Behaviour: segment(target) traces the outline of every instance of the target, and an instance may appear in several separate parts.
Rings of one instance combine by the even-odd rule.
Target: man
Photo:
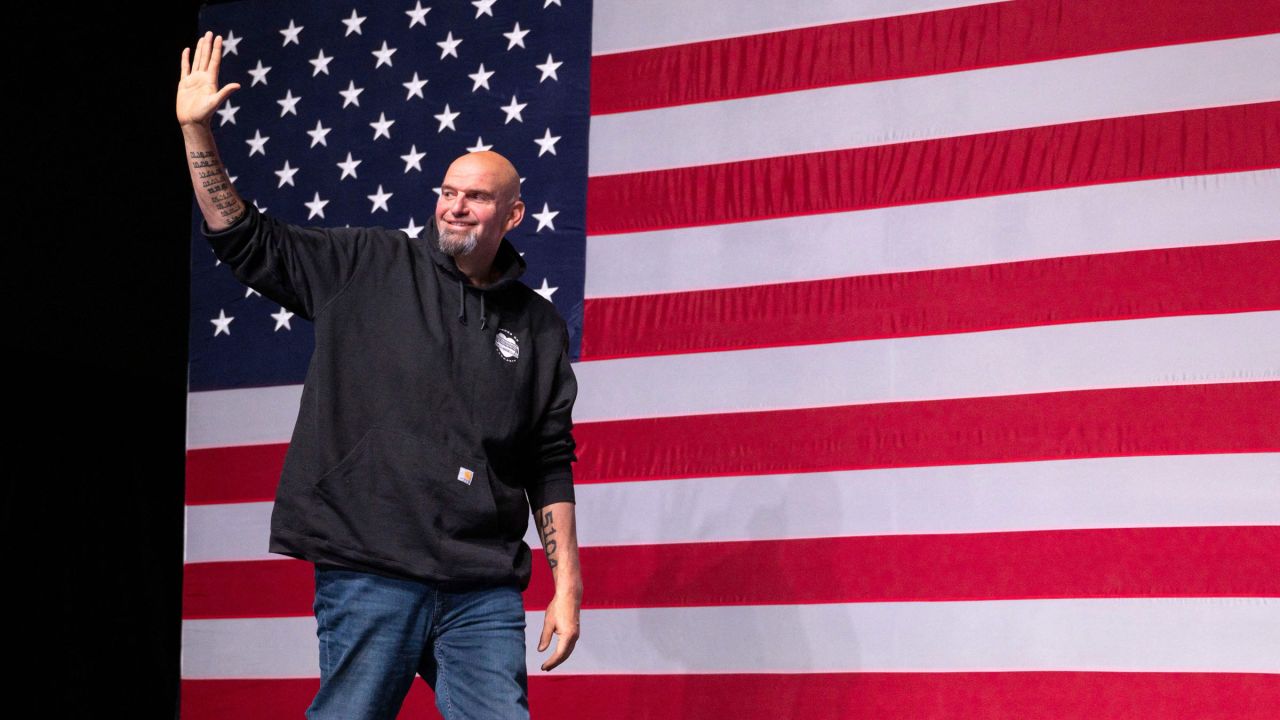
[[[437,705],[445,718],[528,718],[522,600],[531,572],[531,552],[523,540],[531,506],[555,582],[555,597],[546,610],[539,652],[558,636],[555,652],[541,667],[549,671],[569,656],[577,639],[582,586],[578,564],[571,462],[576,459],[570,430],[576,383],[567,356],[567,328],[550,303],[517,280],[526,265],[504,235],[524,218],[517,172],[506,159],[493,152],[464,154],[446,172],[433,221],[417,239],[391,228],[297,228],[260,212],[237,196],[218,157],[209,118],[238,84],[217,88],[221,38],[206,33],[191,56],[184,49],[176,104],[204,233],[217,255],[241,281],[315,323],[316,343],[272,513],[270,551],[315,562],[321,686],[306,715],[311,718],[393,718],[417,673],[436,691]]]

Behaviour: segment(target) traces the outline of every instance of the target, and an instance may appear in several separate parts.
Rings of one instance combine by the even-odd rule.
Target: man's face
[[[506,171],[509,165],[483,153],[476,153],[459,158],[449,167],[443,182],[435,213],[441,250],[447,254],[457,256],[496,246],[504,235],[519,222],[523,214],[523,203],[516,198],[518,191],[518,177],[512,186],[512,171]]]

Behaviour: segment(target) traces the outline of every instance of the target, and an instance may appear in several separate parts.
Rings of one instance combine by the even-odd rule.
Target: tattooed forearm
[[[201,126],[190,126],[183,129],[192,184],[198,204],[211,230],[218,231],[230,226],[244,214],[245,206],[232,184],[218,154],[211,131]]]
[[[542,540],[549,565],[553,570],[557,565],[557,560],[555,554],[557,547],[557,540],[553,537],[556,532],[554,525],[554,520],[552,511],[548,510],[543,516],[541,541]]]
[[[198,184],[198,191],[204,194],[212,206],[227,225],[235,221],[244,210],[242,202],[232,189],[229,177],[215,151],[191,151],[189,155],[193,176]]]

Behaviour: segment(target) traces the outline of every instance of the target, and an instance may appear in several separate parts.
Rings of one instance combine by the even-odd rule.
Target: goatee
[[[473,229],[464,233],[445,227],[439,227],[437,245],[442,253],[454,257],[471,253],[478,245],[477,232]]]

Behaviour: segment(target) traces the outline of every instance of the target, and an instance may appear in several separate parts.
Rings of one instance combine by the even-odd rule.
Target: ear
[[[522,200],[516,200],[512,207],[504,224],[504,234],[520,224],[524,216],[525,206]]]

